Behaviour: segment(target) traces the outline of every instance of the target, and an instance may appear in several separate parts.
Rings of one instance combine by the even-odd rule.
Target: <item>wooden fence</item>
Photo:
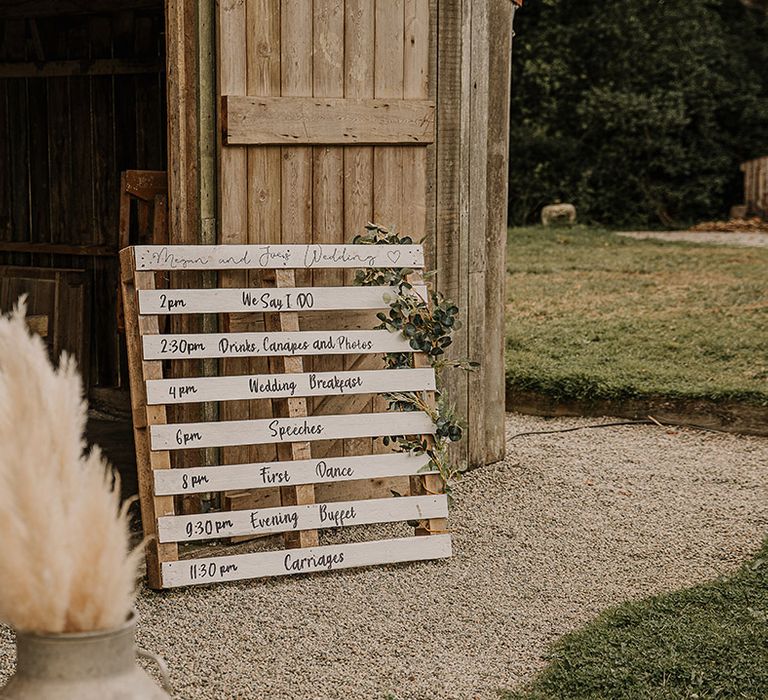
[[[768,156],[749,160],[741,165],[741,169],[744,174],[744,200],[748,213],[768,218]]]
[[[479,360],[482,369],[470,377],[458,376],[448,381],[451,397],[469,427],[460,455],[474,465],[497,460],[504,455],[504,332],[507,162],[513,2],[506,0],[250,0],[221,0],[212,14],[210,5],[189,0],[166,0],[168,63],[178,69],[169,75],[169,219],[171,244],[349,242],[369,219],[425,239],[427,268],[437,270],[436,285],[459,305],[467,323],[456,335],[452,356]],[[241,107],[263,102],[266,111],[290,100],[301,100],[301,109],[316,112],[335,101],[376,100],[434,102],[433,144],[414,133],[416,144],[363,142],[316,143],[316,133],[306,143],[274,144],[275,134],[243,137],[241,126],[230,123],[233,105],[244,119],[258,119]],[[317,273],[323,285],[340,274],[334,271]],[[200,331],[189,325],[176,332]]]

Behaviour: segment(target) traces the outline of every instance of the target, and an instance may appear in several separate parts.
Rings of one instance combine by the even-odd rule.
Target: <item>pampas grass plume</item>
[[[118,626],[126,620],[134,601],[139,551],[130,551],[126,506],[120,507],[119,485],[97,447],[86,454],[84,435],[88,407],[82,396],[82,383],[73,359],[63,354],[57,367],[52,366],[42,340],[28,331],[25,320],[26,303],[23,297],[10,315],[0,315],[0,620],[18,630],[56,633],[100,630]]]

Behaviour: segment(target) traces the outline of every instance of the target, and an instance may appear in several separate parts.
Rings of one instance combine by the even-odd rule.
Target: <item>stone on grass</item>
[[[576,210],[574,205],[565,203],[555,204],[544,206],[541,213],[541,221],[544,226],[563,225],[571,225],[575,223],[576,219]]]
[[[739,219],[746,219],[748,214],[748,205],[744,204],[732,206],[730,210],[730,220]]]

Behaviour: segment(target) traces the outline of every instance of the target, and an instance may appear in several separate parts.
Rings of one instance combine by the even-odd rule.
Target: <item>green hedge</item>
[[[669,226],[726,215],[730,205],[742,201],[740,161],[768,154],[768,18],[761,12],[744,8],[737,0],[600,0],[540,0],[526,4],[518,14],[514,52],[510,163],[510,223],[517,225],[535,220],[542,205],[558,199],[575,203],[582,219],[612,226]]]

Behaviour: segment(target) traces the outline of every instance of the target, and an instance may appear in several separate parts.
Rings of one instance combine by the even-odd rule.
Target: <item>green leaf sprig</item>
[[[443,369],[450,367],[470,371],[478,367],[479,363],[466,360],[448,360],[444,357],[446,350],[452,343],[451,333],[461,328],[458,306],[446,299],[442,293],[432,289],[428,290],[431,305],[417,293],[409,277],[415,272],[408,268],[359,269],[355,278],[356,284],[364,286],[382,285],[395,287],[396,293],[384,297],[389,305],[388,311],[376,314],[381,323],[375,328],[403,334],[414,351],[425,353],[435,371],[438,389],[434,406],[427,401],[425,393],[403,392],[385,394],[390,410],[409,411],[422,411],[428,414],[435,424],[436,432],[432,443],[422,436],[412,437],[397,435],[382,438],[385,445],[393,445],[398,451],[416,454],[429,454],[430,460],[425,471],[437,470],[445,481],[447,491],[460,470],[453,466],[448,454],[448,444],[462,440],[464,426],[455,414],[454,408],[445,398],[440,374]],[[355,237],[352,243],[376,245],[406,245],[414,243],[410,236],[401,237],[396,233],[378,225],[368,223],[365,233]],[[388,369],[413,368],[413,353],[389,353],[384,358]]]

